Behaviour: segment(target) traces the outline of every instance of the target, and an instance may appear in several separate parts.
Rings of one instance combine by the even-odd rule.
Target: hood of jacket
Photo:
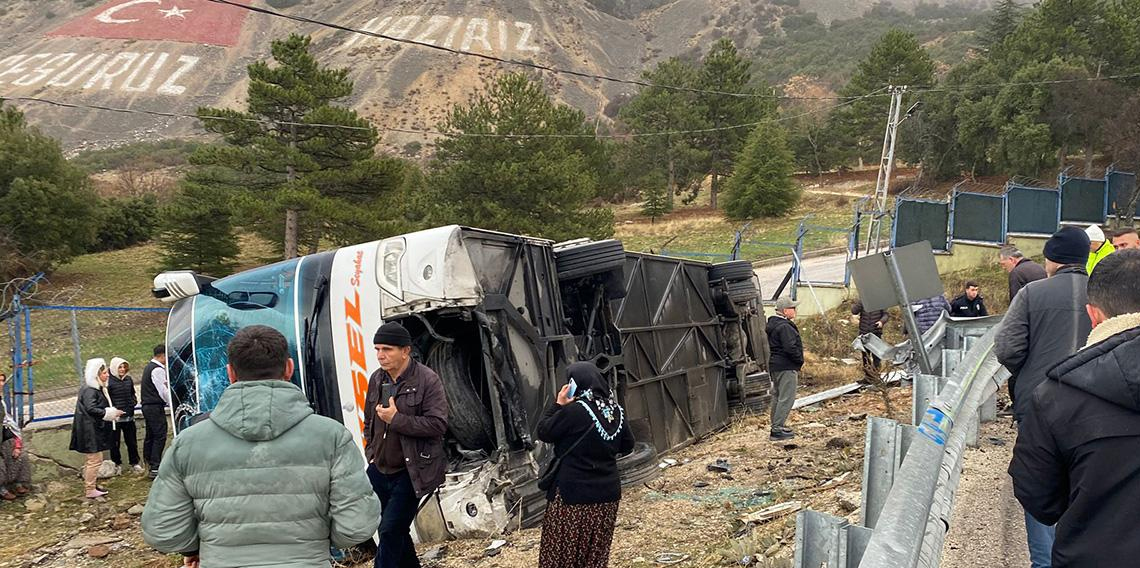
[[[313,413],[303,392],[294,384],[281,380],[262,380],[258,381],[240,381],[227,386],[215,409],[210,413],[210,420],[232,435],[248,441],[265,441],[277,438]]]
[[[121,378],[118,374],[118,370],[121,364],[126,364],[130,365],[128,361],[120,357],[113,357],[108,368],[110,372],[112,377],[117,378]]]
[[[1073,387],[1130,410],[1140,412],[1140,376],[1135,371],[1140,365],[1140,314],[1129,314],[1113,318],[1097,326],[1089,345],[1075,355],[1065,360],[1049,371],[1048,378]],[[1135,323],[1132,327],[1120,330],[1121,324],[1130,322]],[[1099,334],[1094,334],[1106,325],[1110,326]],[[1094,337],[1099,341],[1093,342]]]
[[[85,383],[89,387],[102,390],[105,387],[99,382],[98,377],[100,369],[107,366],[105,360],[101,358],[88,359],[85,365],[84,375]]]

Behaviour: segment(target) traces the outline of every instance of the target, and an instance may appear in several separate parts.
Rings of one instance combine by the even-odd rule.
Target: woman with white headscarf
[[[111,448],[114,423],[125,413],[112,405],[107,389],[110,374],[104,359],[98,358],[86,361],[84,374],[85,384],[79,391],[73,422],[70,449],[85,454],[86,458],[83,473],[86,498],[93,499],[105,496],[106,492],[99,489],[96,484],[99,469],[103,460],[102,452]]]

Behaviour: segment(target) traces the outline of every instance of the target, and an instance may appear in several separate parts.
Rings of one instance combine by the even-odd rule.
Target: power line
[[[700,94],[738,97],[792,100],[847,100],[861,98],[857,96],[847,97],[835,96],[813,97],[755,93],[745,93],[703,89],[653,83],[641,80],[617,78],[605,75],[577,71],[539,64],[535,62],[501,58],[496,56],[440,46],[425,42],[392,36],[381,33],[301,16],[282,13],[268,8],[242,4],[229,0],[207,0],[216,3],[231,6],[253,12],[318,26],[430,49],[456,55],[478,58],[484,60],[586,79],[597,80],[621,84]]]
[[[600,74],[595,74],[543,65],[535,62],[501,58],[496,56],[450,48],[425,42],[408,39],[302,16],[289,14],[262,7],[241,4],[231,0],[208,0],[208,1],[262,14],[332,29],[434,50],[456,55],[478,58],[483,60],[528,68],[558,74],[635,86],[710,95],[788,100],[832,100],[845,101],[866,98],[868,96],[804,96],[730,92],[660,84],[639,80],[618,78]],[[1060,84],[1124,79],[1140,77],[1140,72],[1122,75],[1042,81],[986,84],[961,86],[965,88],[981,88],[1030,85]],[[959,89],[932,86],[907,89],[912,93],[950,92]],[[888,92],[876,96],[891,96]]]
[[[118,107],[61,101],[39,97],[16,96],[8,97],[0,97],[0,101],[5,100],[43,104],[65,108],[143,115],[167,118],[246,122],[276,126],[294,126],[361,131],[374,129],[379,131],[441,137],[493,138],[516,139],[573,138],[617,139],[711,133],[753,127],[768,123],[779,123],[814,114],[828,112],[878,94],[880,90],[837,104],[794,115],[741,124],[699,129],[620,134],[563,134],[559,133],[549,134],[538,133],[524,134],[448,132],[433,130],[420,130],[386,127],[367,127],[331,124],[281,121],[223,116],[200,116],[191,114]]]
[[[1067,79],[996,83],[982,84],[972,84],[952,86],[937,86],[908,88],[907,92],[912,94],[952,92],[1021,86],[1034,86],[1093,82],[1131,79],[1140,77],[1140,72],[1124,74],[1103,76]]]

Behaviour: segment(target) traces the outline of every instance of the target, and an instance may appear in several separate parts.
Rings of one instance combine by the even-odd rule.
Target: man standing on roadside
[[[375,558],[375,568],[416,568],[420,566],[409,531],[421,504],[444,481],[447,465],[442,439],[447,430],[449,408],[441,379],[434,371],[411,357],[412,340],[408,331],[398,323],[390,322],[382,325],[375,334],[374,343],[380,367],[370,378],[365,403],[364,435],[366,442],[367,475],[382,505],[382,517],[379,527],[379,544]]]
[[[1065,227],[1054,234],[1044,245],[1047,279],[1029,283],[1017,295],[996,331],[994,351],[998,360],[1017,380],[1012,396],[1014,404],[1014,416],[1019,426],[1034,410],[1033,392],[1046,378],[1046,373],[1061,361],[1075,353],[1087,341],[1092,324],[1086,310],[1088,277],[1085,270],[1089,252],[1089,239],[1085,232],[1075,227]],[[1054,527],[1044,524],[1027,511],[1025,515],[1029,553],[1033,568],[1049,568],[1054,539]]]
[[[785,425],[795,400],[799,372],[804,362],[804,356],[802,340],[797,327],[794,323],[797,303],[787,298],[780,298],[776,304],[776,314],[768,319],[766,330],[770,346],[769,372],[771,373],[773,388],[773,397],[771,403],[771,420],[770,439],[774,441],[788,440],[794,437],[794,432]]]
[[[330,547],[349,548],[370,539],[381,511],[363,470],[365,465],[352,435],[339,421],[315,414],[302,390],[290,381],[295,371],[285,336],[268,326],[254,325],[240,329],[227,345],[227,372],[230,383],[208,418],[181,432],[172,445],[151,488],[142,517],[144,541],[162,552],[184,554],[184,565],[217,568],[276,567],[301,568],[330,567]]]
[[[1012,245],[1004,245],[999,252],[999,263],[1009,275],[1009,300],[1011,304],[1018,291],[1028,283],[1046,278],[1046,273],[1044,268],[1035,262],[1025,257],[1019,249]]]
[[[167,436],[167,410],[170,406],[170,396],[166,365],[166,352],[165,345],[159,344],[154,347],[152,360],[145,366],[141,376],[141,405],[145,423],[145,433],[142,458],[147,462],[149,477],[153,479],[158,472]]]
[[[1048,372],[1048,378],[1027,398],[1031,409],[1020,429],[1009,470],[1016,497],[1027,511],[1045,523],[1056,523],[1056,538],[1052,551],[1053,567],[1125,566],[1140,558],[1140,542],[1135,531],[1140,522],[1140,475],[1140,454],[1135,450],[1140,444],[1140,353],[1140,259],[1140,251],[1123,250],[1103,259],[1089,278],[1087,312],[1094,328],[1083,349]]]
[[[860,300],[856,299],[853,304],[851,310],[852,315],[858,317],[858,331],[859,335],[872,334],[882,339],[885,325],[889,319],[889,313],[885,310],[867,311]],[[864,351],[862,356],[865,381],[872,382],[877,381],[880,377],[881,359],[869,351]]]

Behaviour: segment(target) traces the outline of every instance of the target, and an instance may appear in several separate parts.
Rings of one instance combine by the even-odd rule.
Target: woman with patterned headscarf
[[[605,568],[608,563],[621,493],[621,485],[617,462],[618,455],[631,452],[635,441],[623,408],[618,404],[601,372],[593,363],[579,362],[567,367],[568,383],[559,392],[555,401],[546,411],[537,428],[537,438],[554,446],[554,460],[540,482],[540,488],[547,491],[548,504],[543,522],[539,563],[540,568]],[[575,392],[570,394],[571,382],[576,386]]]

